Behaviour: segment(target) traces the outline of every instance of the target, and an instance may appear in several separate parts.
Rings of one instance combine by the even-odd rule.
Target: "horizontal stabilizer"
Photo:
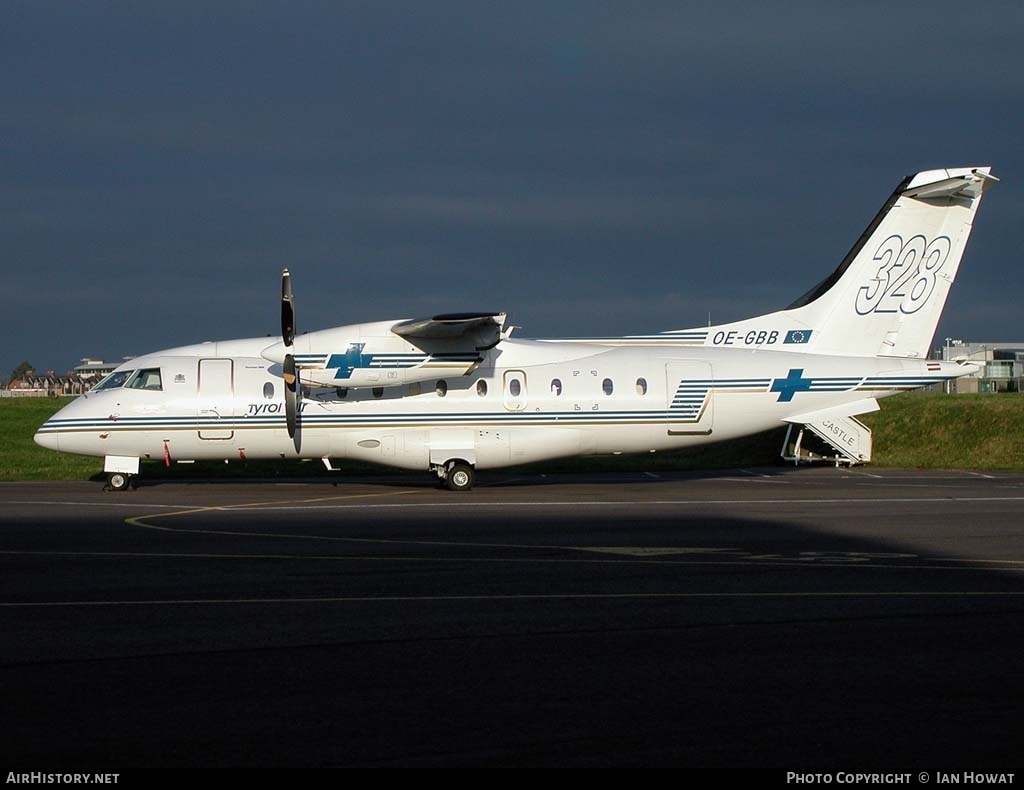
[[[918,186],[913,185],[920,177],[914,179],[903,194],[909,197],[920,199],[933,199],[955,197],[970,199],[977,197],[986,189],[1000,180],[996,176],[976,169],[969,174],[948,178]]]

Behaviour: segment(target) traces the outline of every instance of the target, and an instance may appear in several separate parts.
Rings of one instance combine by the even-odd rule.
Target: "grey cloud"
[[[779,308],[834,267],[900,177],[918,168],[993,163],[1005,182],[987,198],[945,321],[962,321],[956,335],[1015,334],[1016,314],[993,300],[991,311],[973,307],[997,292],[1020,293],[1021,158],[1022,14],[1018,3],[895,5],[857,4],[641,3],[213,3],[205,1],[140,5],[14,3],[0,32],[0,227],[10,299],[1,319],[13,368],[25,355],[41,366],[66,367],[84,353],[126,353],[214,337],[274,332],[276,277],[284,264],[295,272],[303,327],[481,307],[513,310],[528,334],[595,334],[681,327]],[[47,303],[87,317],[73,322],[36,320]]]

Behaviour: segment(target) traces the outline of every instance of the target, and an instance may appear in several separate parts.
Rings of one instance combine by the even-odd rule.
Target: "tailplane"
[[[732,324],[707,328],[707,345],[725,345],[848,355],[909,357],[926,357],[937,325],[963,255],[983,193],[997,180],[987,167],[925,171],[908,177],[900,184],[835,271],[785,310]]]

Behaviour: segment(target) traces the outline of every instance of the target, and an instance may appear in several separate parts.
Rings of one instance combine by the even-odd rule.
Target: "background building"
[[[947,391],[958,393],[985,392],[1024,392],[1024,343],[1002,342],[970,342],[947,337],[941,351],[941,359],[948,361],[962,359],[983,363],[983,367],[976,373],[957,379],[947,383]]]
[[[81,358],[81,364],[75,367],[71,373],[83,379],[97,383],[104,377],[117,368],[122,362],[107,362],[100,360],[89,358]]]
[[[53,370],[41,374],[31,370],[0,388],[0,397],[52,397],[83,394],[89,390],[130,357],[125,357],[123,361],[111,362],[89,358],[81,358],[81,364],[64,374],[56,374]]]

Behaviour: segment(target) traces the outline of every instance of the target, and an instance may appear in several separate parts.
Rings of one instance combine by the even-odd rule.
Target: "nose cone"
[[[37,444],[47,449],[64,452],[72,451],[68,446],[71,435],[67,430],[81,421],[82,417],[89,418],[91,404],[90,395],[86,394],[75,399],[48,418],[35,434],[33,438]],[[61,437],[64,433],[64,448],[61,447]]]
[[[49,450],[60,451],[60,435],[57,430],[47,430],[47,424],[44,424],[34,435],[34,441],[39,445]]]

